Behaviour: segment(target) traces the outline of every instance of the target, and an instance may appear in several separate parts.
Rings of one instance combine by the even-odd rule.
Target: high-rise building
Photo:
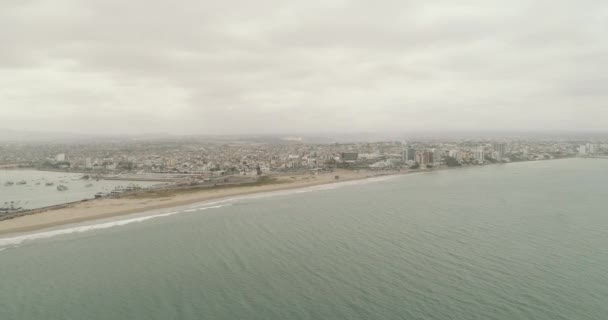
[[[411,161],[415,161],[416,159],[416,150],[412,148],[406,148],[408,149],[404,149],[402,153],[402,159],[404,162]]]
[[[433,149],[433,162],[440,162],[442,160],[443,156],[444,155],[442,150],[438,149]]]
[[[419,163],[421,165],[427,165],[433,163],[434,159],[433,158],[433,152],[429,151],[418,151],[416,154],[416,159],[415,161]]]
[[[484,161],[484,152],[483,147],[479,147],[478,149],[474,151],[474,155],[475,161],[476,159],[478,163],[483,163]]]
[[[409,148],[405,151],[407,151],[407,160],[415,161],[416,157],[416,150],[412,148]]]
[[[493,146],[493,148],[496,153],[496,160],[501,161],[505,155],[506,153],[506,144],[502,143],[495,143]]]
[[[583,155],[587,153],[586,146],[587,145],[580,145],[579,148],[579,154]]]
[[[65,161],[65,154],[61,153],[63,154],[57,154],[55,158],[55,159],[57,162],[61,162]]]
[[[449,157],[456,159],[458,161],[462,161],[463,159],[463,152],[462,152],[458,150],[450,150],[449,153]]]

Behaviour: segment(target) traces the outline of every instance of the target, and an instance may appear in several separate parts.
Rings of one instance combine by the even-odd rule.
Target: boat
[[[14,185],[14,182],[12,181],[6,181],[4,185],[6,186],[10,186]]]
[[[112,196],[119,196],[123,194],[125,192],[121,185],[115,188],[115,189],[111,191],[109,195]]]
[[[105,196],[106,196],[106,194],[102,192],[97,192],[99,193],[95,194],[95,198],[101,198]]]
[[[139,185],[133,184],[129,184],[124,190],[127,192],[137,191],[142,189]]]
[[[86,188],[91,187],[94,185],[90,183],[88,184],[86,184],[85,187],[88,187]]]
[[[40,182],[36,182],[35,185],[40,185],[41,183]]]
[[[68,187],[67,187],[63,185],[58,185],[57,188],[58,191],[63,191],[68,190]]]
[[[15,203],[14,201],[9,202],[4,202],[4,203],[3,207],[0,207],[0,215],[3,214],[7,214],[19,212],[24,210],[20,205],[19,207],[19,202]]]
[[[18,185],[24,185],[28,183],[24,180],[21,180],[16,183]]]
[[[54,182],[47,182],[46,181],[45,186],[53,186],[54,184]]]

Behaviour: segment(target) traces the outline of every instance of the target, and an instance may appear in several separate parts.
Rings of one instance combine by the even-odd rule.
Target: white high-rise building
[[[587,153],[586,146],[587,145],[580,145],[579,148],[579,154],[583,155]]]
[[[484,161],[484,152],[483,147],[479,147],[478,149],[474,151],[474,157],[477,161],[479,163],[483,163]]]
[[[462,154],[463,153],[458,150],[450,150],[449,153],[449,157],[451,157],[457,160],[458,161],[462,161],[463,159]]]
[[[61,153],[63,154],[57,154],[55,158],[56,161],[59,162],[65,161],[65,154]]]

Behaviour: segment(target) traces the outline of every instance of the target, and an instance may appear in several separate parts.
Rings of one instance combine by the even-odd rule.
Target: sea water
[[[605,319],[608,314],[608,160],[569,159],[450,170],[222,200],[21,235],[0,236],[0,319],[372,319],[559,319]]]

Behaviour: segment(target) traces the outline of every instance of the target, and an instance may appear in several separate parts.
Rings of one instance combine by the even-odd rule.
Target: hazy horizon
[[[165,133],[175,135],[210,134],[292,134],[372,132],[501,131],[541,131],[594,132],[608,129],[608,57],[608,41],[605,36],[608,25],[608,5],[601,1],[469,1],[457,4],[447,1],[417,2],[387,1],[380,4],[363,1],[241,1],[215,2],[185,1],[178,6],[169,2],[125,1],[30,0],[0,3],[0,61],[0,118],[4,129],[46,132],[68,132],[98,135]]]
[[[301,142],[310,143],[344,143],[365,142],[398,141],[403,142],[437,140],[473,140],[552,139],[575,141],[592,139],[592,140],[608,138],[608,131],[549,131],[545,130],[535,131],[469,131],[463,130],[441,131],[414,131],[404,132],[381,131],[337,132],[323,131],[312,133],[293,132],[275,133],[208,134],[179,134],[163,132],[145,132],[129,134],[122,134],[118,133],[104,134],[52,131],[24,131],[0,129],[0,142],[10,143],[14,142],[49,143],[79,143],[145,141],[204,141],[211,142],[250,141],[267,142],[296,139],[302,139]]]

